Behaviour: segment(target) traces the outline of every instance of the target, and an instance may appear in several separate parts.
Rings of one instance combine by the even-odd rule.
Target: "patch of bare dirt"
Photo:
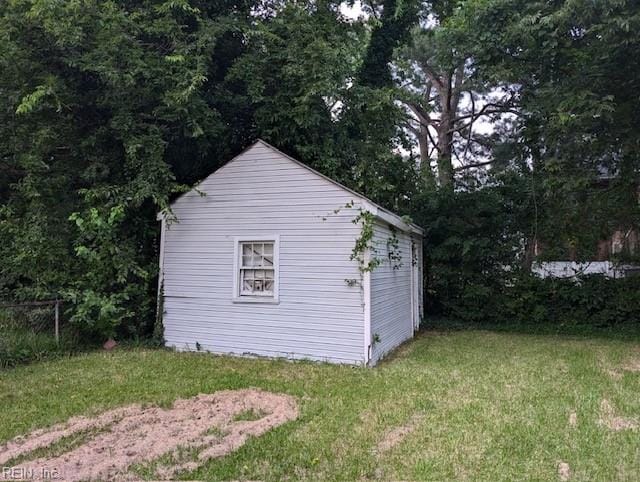
[[[599,423],[604,426],[613,431],[630,430],[636,430],[639,426],[637,419],[617,416],[616,417],[614,409],[609,400],[603,399],[600,406],[600,416]]]
[[[248,390],[226,391],[177,400],[171,409],[134,405],[105,412],[95,417],[75,417],[64,423],[17,438],[0,447],[0,467],[15,458],[25,456],[37,449],[47,447],[71,435],[90,430],[101,430],[86,442],[59,456],[39,458],[17,465],[12,472],[29,474],[32,479],[42,478],[45,473],[55,473],[65,481],[136,479],[126,471],[134,464],[148,462],[167,454],[177,454],[179,449],[199,449],[195,460],[159,468],[157,476],[171,479],[178,471],[195,469],[211,458],[220,457],[238,449],[252,436],[259,436],[271,429],[298,417],[297,403],[291,396],[250,389]],[[264,416],[255,420],[235,420],[236,416],[247,411],[259,413]]]
[[[576,427],[577,425],[577,414],[575,411],[571,411],[569,415],[569,426],[572,427]]]
[[[640,350],[634,349],[632,354],[628,357],[622,365],[617,366],[613,367],[608,363],[603,360],[600,362],[604,371],[614,379],[619,380],[623,378],[625,372],[640,373]]]
[[[566,482],[570,480],[571,476],[571,472],[569,464],[565,462],[560,462],[558,465],[558,474],[559,478],[562,482]]]
[[[622,367],[623,370],[633,372],[640,372],[640,358],[635,357],[628,360],[627,360],[625,364]]]
[[[386,432],[376,447],[375,452],[378,454],[382,454],[392,449],[400,443],[410,434],[416,430],[424,417],[420,414],[416,414],[404,425],[396,427]]]
[[[621,380],[623,377],[623,375],[619,370],[610,368],[606,368],[605,371],[609,376],[615,380]]]

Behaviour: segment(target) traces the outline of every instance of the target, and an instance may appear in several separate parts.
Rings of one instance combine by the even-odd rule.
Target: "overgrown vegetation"
[[[557,319],[543,304],[535,308],[557,284],[543,286],[526,275],[536,255],[551,258],[592,259],[600,243],[616,231],[633,232],[640,224],[638,201],[640,133],[640,76],[639,45],[640,9],[634,0],[553,2],[510,0],[419,1],[379,0],[359,3],[364,13],[358,18],[342,14],[353,2],[328,1],[290,2],[251,0],[212,3],[202,0],[85,1],[18,0],[0,3],[0,298],[43,299],[59,296],[69,302],[69,316],[84,338],[145,337],[153,333],[157,278],[158,226],[154,215],[174,197],[260,137],[426,228],[427,298],[434,311],[467,319],[503,316],[518,307],[538,318]],[[626,284],[610,283],[606,288],[616,300],[625,299]],[[615,323],[621,315],[601,314],[587,317],[595,323]]]
[[[458,480],[467,478],[496,481],[528,480],[557,481],[560,462],[567,463],[575,480],[604,480],[635,479],[640,470],[636,430],[613,431],[603,423],[602,401],[607,399],[618,417],[640,421],[640,373],[632,370],[640,355],[637,334],[624,340],[471,331],[427,333],[401,349],[397,355],[374,370],[310,363],[208,356],[159,350],[117,350],[111,353],[94,353],[15,369],[0,376],[0,444],[13,437],[80,415],[95,415],[116,407],[137,403],[170,407],[174,400],[227,389],[257,387],[271,392],[295,395],[301,410],[299,418],[259,437],[252,437],[240,450],[208,462],[197,471],[181,473],[179,478],[194,480],[399,480]],[[140,467],[138,474],[142,479],[157,479],[155,471]],[[61,450],[54,445],[37,454],[44,457]],[[82,440],[72,440],[76,447]]]
[[[61,356],[78,350],[78,343],[71,331],[65,330],[59,341],[56,341],[53,330],[52,316],[48,316],[49,320],[48,326],[44,327],[38,322],[42,326],[35,326],[32,320],[24,316],[18,316],[10,311],[0,308],[0,369],[11,367],[21,364],[37,361],[41,361],[49,358]],[[51,315],[51,310],[44,314],[39,309],[40,313],[35,312],[35,317]]]
[[[584,325],[598,327],[613,327],[637,322],[640,317],[640,276],[617,279],[596,275],[578,275],[574,277],[542,279],[531,273],[532,258],[523,243],[530,238],[527,230],[532,228],[525,222],[532,206],[514,203],[512,194],[503,192],[509,186],[500,186],[473,192],[439,193],[421,203],[419,215],[426,229],[425,267],[427,282],[427,312],[431,315],[475,323],[534,325],[542,324],[559,326]]]
[[[0,369],[14,366],[25,363],[42,360],[61,353],[60,348],[52,335],[37,333],[28,330],[10,329],[3,329],[0,333]]]

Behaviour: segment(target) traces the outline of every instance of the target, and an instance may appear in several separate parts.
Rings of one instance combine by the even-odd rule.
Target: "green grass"
[[[59,356],[63,351],[56,341],[53,335],[33,332],[26,329],[6,328],[0,326],[0,369],[35,361],[41,361],[47,358]]]
[[[233,454],[209,462],[195,472],[181,475],[186,479],[343,480],[368,479],[399,480],[558,480],[558,465],[562,460],[571,466],[573,480],[638,480],[640,476],[640,431],[611,431],[598,424],[600,404],[604,397],[611,402],[619,416],[640,418],[640,373],[621,370],[630,357],[640,358],[640,344],[636,341],[582,337],[519,334],[484,331],[441,331],[426,333],[400,349],[393,358],[372,369],[279,361],[243,359],[157,350],[133,349],[99,352],[24,366],[0,372],[0,442],[79,414],[93,414],[129,403],[151,403],[169,406],[176,399],[219,390],[252,387],[291,394],[299,399],[301,412],[299,418],[250,441]],[[412,420],[417,428],[385,453],[375,450],[385,433]],[[577,412],[577,426],[569,426],[570,412]],[[144,477],[153,478],[153,471],[142,471]]]
[[[30,313],[31,318],[23,313],[16,315],[5,309],[0,308],[0,369],[13,367],[17,365],[41,361],[71,354],[80,350],[76,337],[72,335],[70,331],[62,333],[58,343],[55,338],[53,331],[53,320],[49,320],[46,316],[51,315],[50,310],[42,316],[42,309]],[[91,348],[87,346],[81,348],[86,349]]]
[[[258,411],[251,409],[250,410],[246,410],[240,413],[233,417],[233,421],[253,421],[258,420],[264,417],[267,413],[263,411]]]

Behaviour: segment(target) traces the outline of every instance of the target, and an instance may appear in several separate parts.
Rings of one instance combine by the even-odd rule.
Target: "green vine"
[[[358,215],[351,221],[356,225],[361,224],[360,236],[356,239],[354,247],[350,256],[350,260],[356,260],[359,265],[360,273],[371,272],[383,263],[383,259],[376,256],[376,249],[373,243],[375,218],[374,214],[367,210],[358,207]],[[394,270],[400,269],[402,265],[402,254],[399,245],[396,227],[389,225],[391,234],[387,240],[387,252],[389,260]],[[321,217],[324,222],[332,214],[339,214],[343,208],[349,209],[354,208],[356,202],[352,201],[336,209],[331,213]],[[357,280],[345,279],[345,283],[351,287],[358,285]]]
[[[416,246],[415,240],[414,242],[413,238],[411,242],[412,246],[412,266],[417,266],[418,264],[418,256]]]
[[[401,252],[399,248],[399,241],[397,235],[396,230],[394,226],[390,225],[389,227],[391,234],[387,240],[387,247],[388,257],[391,264],[394,270],[400,269],[402,266],[402,256]]]
[[[359,214],[353,219],[353,223],[362,225],[360,236],[356,240],[350,259],[358,261],[361,272],[371,272],[382,262],[377,257],[373,256],[375,249],[371,244],[374,234],[374,225],[375,217],[371,212],[360,209]],[[372,255],[368,261],[366,258],[366,254],[368,248]]]
[[[164,335],[164,327],[163,323],[164,307],[164,290],[163,281],[161,280],[160,288],[158,298],[158,304],[156,318],[153,329],[152,337],[152,341],[155,345],[160,346],[164,346],[165,342]]]

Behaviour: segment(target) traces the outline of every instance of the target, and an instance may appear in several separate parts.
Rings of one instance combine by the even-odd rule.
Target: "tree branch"
[[[445,99],[446,95],[444,83],[435,70],[426,62],[422,62],[420,65],[422,69],[425,73],[433,85],[435,86],[438,91],[441,101]]]
[[[437,151],[439,152],[438,144],[433,138],[429,129],[429,126],[427,126],[426,129],[427,136],[429,140]]]
[[[467,133],[467,137],[464,151],[462,157],[466,158],[469,148],[471,141],[472,134],[473,128],[473,120],[469,124],[469,128]],[[471,105],[471,109],[472,115],[475,115],[475,101],[473,93],[470,89],[468,92],[470,96]]]
[[[416,116],[418,121],[422,124],[427,126],[431,124],[432,120],[428,112],[420,105],[413,102],[404,102],[409,108]]]
[[[419,129],[414,126],[408,121],[407,121],[403,123],[405,127],[406,128],[416,136],[420,137],[420,133]]]
[[[485,161],[474,163],[464,165],[454,168],[454,171],[460,171],[472,168],[480,167],[488,165],[493,163],[495,161],[491,160],[488,160],[490,161]]]
[[[458,66],[453,73],[453,85],[451,89],[451,103],[450,108],[453,112],[457,111],[460,99],[461,92],[464,79],[464,62],[458,65]]]

